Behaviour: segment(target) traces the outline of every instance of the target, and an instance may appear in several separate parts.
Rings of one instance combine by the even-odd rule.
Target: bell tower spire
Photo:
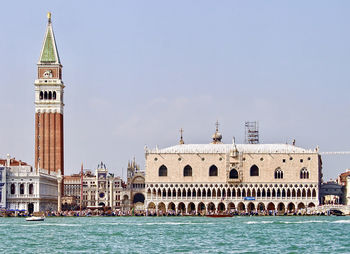
[[[49,11],[47,15],[48,20],[47,27],[41,52],[38,65],[39,64],[44,64],[48,63],[53,64],[60,64],[60,60],[57,48],[51,20],[51,14]]]
[[[37,74],[37,78],[34,83],[35,87],[35,165],[37,165],[37,169],[45,169],[49,171],[60,172],[64,175],[63,125],[63,114],[64,104],[63,102],[64,84],[62,80],[62,67],[57,49],[56,42],[52,26],[51,13],[47,14],[48,21],[39,60],[37,66],[38,70]]]

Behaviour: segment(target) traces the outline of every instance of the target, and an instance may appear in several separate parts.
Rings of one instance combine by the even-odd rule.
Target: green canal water
[[[171,253],[175,252],[182,253],[350,253],[350,217],[243,217],[221,218],[191,217],[86,217],[82,218],[70,217],[48,218],[43,222],[26,222],[24,218],[0,218],[0,253]]]

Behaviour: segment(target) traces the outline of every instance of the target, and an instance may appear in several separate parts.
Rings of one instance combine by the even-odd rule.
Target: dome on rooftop
[[[213,141],[210,143],[215,144],[222,144],[221,139],[222,141],[222,135],[218,130],[218,128],[219,124],[217,120],[216,125],[216,130],[212,137]]]

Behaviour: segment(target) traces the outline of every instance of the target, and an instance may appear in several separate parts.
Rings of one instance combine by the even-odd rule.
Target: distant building
[[[86,171],[83,175],[83,193],[82,208],[98,208],[109,207],[113,209],[121,209],[121,194],[123,187],[123,182],[120,177],[116,177],[108,171],[105,164],[102,162],[96,167],[95,175],[90,171]],[[77,209],[80,207],[81,187],[81,174],[74,174],[70,176],[64,176],[64,193],[65,195],[62,199],[62,205],[63,209]]]
[[[58,185],[57,180],[57,174],[54,172],[48,172],[47,170],[41,169],[33,170],[33,167],[22,161],[13,159],[8,155],[7,159],[0,159],[0,165],[3,181],[5,178],[6,182],[2,182],[7,191],[3,190],[7,194],[5,199],[6,203],[6,209],[16,211],[25,211],[29,213],[44,211],[53,211],[57,210]],[[3,174],[6,173],[6,176]]]
[[[350,176],[350,169],[346,169],[346,171],[345,172],[340,174],[337,179],[338,184],[343,185],[341,186],[346,186],[347,184],[347,177]]]
[[[346,205],[350,205],[350,175],[348,175],[346,179],[347,179],[347,183],[345,189],[345,203]]]
[[[134,160],[128,163],[127,174],[127,181],[122,193],[122,208],[124,211],[128,211],[132,209],[136,211],[144,211],[145,207],[144,208],[145,196],[145,173],[141,170],[139,165],[137,165],[134,158]]]
[[[321,180],[322,161],[317,149],[310,150],[287,144],[236,144],[233,139],[232,144],[223,144],[217,125],[216,131],[213,136],[211,144],[185,144],[181,136],[180,144],[162,149],[145,149],[146,164],[145,173],[146,193],[145,206],[150,211],[193,213],[198,212],[221,212],[235,209],[239,211],[266,211],[277,210],[278,212],[295,211],[319,205],[319,187]]]
[[[6,209],[6,172],[7,167],[5,165],[1,165],[3,166],[0,166],[0,209]]]
[[[329,182],[322,183],[320,187],[320,198],[321,204],[344,204],[345,200],[344,199],[344,190],[345,190],[344,186],[340,184],[336,181],[327,181]]]
[[[333,183],[333,191],[332,189],[327,187],[328,190],[332,190],[334,193],[336,190],[337,194],[330,199],[334,200],[338,200],[338,203],[341,204],[350,204],[348,201],[348,197],[347,197],[349,189],[348,177],[350,176],[350,169],[346,169],[345,172],[341,173],[338,177],[336,181],[332,182],[332,181],[329,182]],[[329,199],[330,197],[326,198]],[[331,193],[328,194],[331,195]]]

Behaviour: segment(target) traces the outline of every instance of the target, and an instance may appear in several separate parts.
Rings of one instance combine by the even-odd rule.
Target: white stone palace
[[[317,206],[319,202],[319,188],[321,176],[322,162],[317,149],[309,150],[288,144],[235,144],[234,139],[231,145],[221,143],[222,136],[217,129],[210,144],[184,144],[181,136],[180,144],[162,149],[145,149],[146,164],[145,173],[146,194],[145,205],[148,211],[163,212],[201,213],[210,212],[220,212],[236,210],[242,212],[251,212],[274,211],[281,213],[292,212]]]
[[[8,210],[15,211],[24,211],[30,213],[42,211],[56,211],[57,209],[58,185],[56,172],[48,172],[47,170],[38,168],[37,170],[33,170],[33,167],[24,162],[12,158],[8,155],[6,159],[0,159],[0,176],[2,175],[2,193],[3,193],[0,202],[3,201],[2,207]]]

